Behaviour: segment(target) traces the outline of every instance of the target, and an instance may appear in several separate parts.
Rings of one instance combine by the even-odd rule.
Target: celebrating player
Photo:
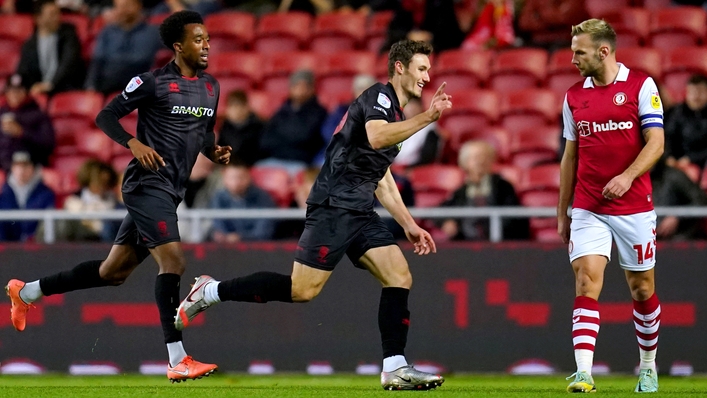
[[[647,172],[662,155],[664,146],[663,111],[659,93],[652,78],[615,61],[616,33],[605,21],[590,19],[572,28],[572,62],[586,79],[572,86],[567,92],[563,106],[564,136],[567,141],[561,164],[561,183],[557,213],[559,234],[569,246],[569,256],[576,279],[576,296],[574,304],[572,333],[577,370],[572,381],[566,389],[570,392],[591,392],[596,390],[591,371],[595,344],[600,322],[598,299],[602,288],[604,270],[610,258],[612,238],[618,248],[619,264],[624,270],[633,300],[633,316],[640,354],[640,373],[635,392],[654,392],[659,389],[655,361],[661,310],[654,283],[656,218],[651,197],[651,182]],[[571,219],[566,213],[574,195]]]
[[[213,130],[220,87],[215,79],[202,71],[208,66],[209,37],[200,14],[190,11],[182,11],[170,15],[159,28],[163,43],[174,50],[175,60],[159,70],[142,74],[132,79],[121,94],[117,95],[97,116],[96,123],[112,139],[131,150],[134,158],[126,169],[122,191],[128,214],[123,221],[107,259],[83,262],[71,269],[26,284],[16,279],[11,279],[5,288],[12,302],[11,314],[13,326],[19,331],[24,330],[30,304],[41,297],[95,287],[120,285],[145,258],[152,254],[160,267],[156,280],[155,295],[169,356],[168,378],[173,382],[207,376],[216,370],[216,365],[197,362],[187,355],[182,343],[182,333],[176,329],[173,322],[179,300],[180,279],[186,267],[178,230],[176,208],[184,197],[185,185],[200,151],[214,162],[225,164],[229,162],[231,148],[215,146]],[[139,109],[137,137],[128,134],[118,121],[135,109]]]
[[[374,194],[404,229],[408,238],[414,245],[414,252],[422,256],[437,251],[431,235],[418,226],[403,203],[389,168],[404,140],[439,118],[444,110],[451,108],[451,97],[444,92],[445,82],[438,88],[428,110],[406,121],[402,109],[411,98],[420,98],[423,88],[429,81],[431,46],[422,42],[405,40],[394,44],[390,50],[388,65],[389,83],[385,85],[378,83],[365,91],[351,105],[341,121],[327,149],[325,163],[309,195],[305,229],[297,246],[292,275],[263,272],[221,282],[204,275],[198,278],[190,293],[180,305],[175,322],[178,329],[186,327],[198,313],[221,301],[269,302],[308,302],[317,296],[343,256],[347,255],[355,266],[367,270],[383,284],[378,319],[384,355],[381,383],[384,389],[431,389],[443,384],[443,377],[419,371],[407,363],[404,354],[409,323],[408,294],[413,281],[407,263],[392,235],[373,208]]]

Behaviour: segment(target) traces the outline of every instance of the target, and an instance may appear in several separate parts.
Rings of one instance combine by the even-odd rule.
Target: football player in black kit
[[[436,251],[435,244],[429,233],[418,226],[403,203],[389,168],[400,149],[401,143],[416,132],[439,118],[442,112],[452,107],[451,98],[444,92],[445,82],[436,92],[428,110],[408,120],[404,120],[402,109],[411,98],[419,98],[429,77],[431,47],[426,43],[406,40],[394,44],[389,53],[388,70],[389,82],[385,85],[379,83],[368,89],[352,103],[336,130],[327,149],[325,162],[308,198],[305,227],[297,247],[292,275],[284,275],[271,272],[262,272],[222,282],[205,275],[200,276],[187,297],[180,305],[175,321],[176,327],[181,330],[200,312],[220,301],[270,302],[308,302],[318,295],[337,263],[346,255],[356,267],[367,270],[383,284],[378,320],[382,341],[384,359],[381,380],[384,389],[431,389],[443,384],[443,377],[419,371],[407,363],[404,354],[409,323],[408,295],[412,280],[407,262],[389,230],[374,210],[374,194],[404,229],[408,238],[414,245],[414,252],[422,256]]]
[[[135,157],[126,169],[122,189],[124,202],[128,212],[118,232],[113,246],[106,259],[83,262],[68,270],[26,284],[16,279],[9,281],[6,290],[12,301],[12,323],[18,331],[24,330],[29,305],[41,297],[82,289],[120,285],[150,253],[160,267],[155,286],[155,295],[169,356],[168,379],[174,382],[206,376],[216,371],[217,365],[200,363],[187,355],[183,346],[181,332],[175,328],[174,319],[179,301],[180,278],[185,269],[185,259],[180,243],[176,210],[185,193],[185,185],[200,151],[214,162],[225,164],[229,162],[231,148],[215,145],[213,132],[220,86],[213,77],[202,71],[208,66],[209,37],[200,14],[190,11],[181,11],[171,15],[160,25],[160,34],[164,44],[175,51],[175,59],[163,68],[134,77],[121,92],[97,116],[96,123],[109,137],[129,149]],[[130,135],[121,126],[118,120],[136,109],[138,112],[137,138]]]

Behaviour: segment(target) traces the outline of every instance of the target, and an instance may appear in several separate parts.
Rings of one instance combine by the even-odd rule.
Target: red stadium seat
[[[641,4],[643,8],[651,10],[659,9],[663,9],[671,6],[673,1],[669,0],[643,0],[642,2],[638,0],[636,0],[637,4]]]
[[[225,78],[229,81],[226,85],[231,89],[237,88],[247,90],[258,86],[261,79],[264,62],[261,54],[250,52],[216,52],[210,56],[208,72],[217,78],[222,87],[221,95],[228,94],[223,88]]]
[[[162,48],[158,50],[154,57],[152,69],[158,69],[163,67],[169,63],[174,59],[174,53],[171,49]]]
[[[2,187],[4,184],[6,180],[6,173],[2,170],[0,170],[0,192],[2,192]]]
[[[273,167],[255,167],[251,169],[251,174],[254,184],[269,193],[278,207],[285,208],[290,206],[293,196],[288,172],[284,169]]]
[[[317,93],[352,91],[352,85],[354,77],[358,74],[369,74],[375,69],[376,55],[372,53],[364,51],[343,51],[338,53],[321,55],[319,56],[320,60],[319,72],[317,80]]]
[[[0,52],[0,57],[3,61],[0,64],[0,79],[4,91],[4,88],[7,77],[15,73],[19,62],[20,56],[19,51],[14,51],[12,50],[8,51],[3,48]]]
[[[99,15],[94,18],[93,19],[90,26],[90,39],[94,39],[99,34],[101,30],[105,27],[106,23],[105,19],[99,14]]]
[[[556,125],[551,125],[547,126],[537,126],[524,129],[511,131],[510,139],[511,163],[522,168],[529,168],[539,163],[550,162],[557,161],[560,144],[560,128]]]
[[[600,18],[604,17],[608,14],[615,12],[622,8],[628,7],[631,3],[631,0],[613,0],[609,1],[605,0],[585,0],[585,7],[590,16],[596,18]]]
[[[545,89],[529,89],[527,90],[515,91],[504,93],[501,98],[501,125],[511,131],[515,131],[536,126],[550,125],[554,125],[558,123],[562,105],[557,95],[553,91]]]
[[[453,108],[445,112],[440,120],[440,124],[452,134],[473,130],[480,131],[497,122],[499,116],[500,100],[498,95],[495,91],[478,89],[478,90],[471,89],[469,90],[451,91],[446,92],[452,96]],[[425,104],[429,104],[432,98],[426,98]],[[430,89],[430,97],[435,93]]]
[[[4,14],[0,14],[0,42],[14,43],[17,47],[18,51],[24,42],[31,36],[34,30],[34,22],[32,17],[28,15],[14,14],[10,15]]]
[[[113,145],[115,142],[100,130],[83,131],[78,137],[76,146],[78,153],[92,157],[105,162],[110,162],[114,155]]]
[[[564,98],[566,91],[574,84],[583,80],[583,79],[575,65],[572,62],[573,52],[569,49],[560,49],[552,53],[549,59],[548,70],[548,75],[546,83],[546,87],[560,95]]]
[[[350,51],[356,49],[363,41],[366,30],[366,16],[360,13],[347,13],[334,12],[318,15],[314,20],[312,35],[309,42],[309,47],[311,51],[319,53],[336,53],[340,51]]]
[[[550,164],[542,164],[525,170],[516,188],[518,194],[523,194],[530,191],[541,191],[550,190],[554,192],[560,189],[560,167],[559,163],[552,163]]]
[[[489,75],[491,60],[493,53],[489,51],[474,51],[450,50],[441,53],[435,61],[432,75],[434,91],[442,82],[446,81],[450,89],[455,89],[476,88],[485,85]]]
[[[234,11],[224,11],[217,13],[208,15],[203,22],[208,26],[208,32],[210,36],[210,46],[217,52],[225,51],[244,50],[250,48],[254,37],[256,17],[253,14]]]
[[[622,8],[606,15],[602,18],[612,25],[617,34],[617,47],[621,48],[626,47],[634,47],[642,45],[648,36],[650,24],[650,11],[642,8]]]
[[[531,238],[535,240],[550,241],[555,242],[561,240],[558,238],[554,238],[551,232],[552,230],[557,237],[557,222],[556,217],[534,217],[530,219]],[[559,199],[559,191],[545,190],[543,191],[530,191],[520,196],[520,201],[523,206],[530,207],[556,207]]]
[[[707,19],[705,10],[698,7],[674,7],[664,9],[654,10],[651,16],[651,25],[649,37],[650,45],[657,48],[666,50],[678,47],[699,45],[705,35],[706,30],[705,26]]]
[[[287,92],[289,85],[288,81],[291,74],[296,71],[306,69],[317,72],[322,57],[310,52],[282,52],[269,54],[264,58],[262,88],[266,91],[282,91]]]
[[[501,176],[505,180],[512,184],[517,194],[523,174],[522,170],[518,167],[513,165],[503,164],[496,163],[493,167],[493,172]]]
[[[496,161],[504,163],[509,159],[510,153],[510,133],[503,128],[494,126],[479,130],[469,130],[455,133],[450,135],[445,144],[443,155],[443,160],[447,163],[458,164],[458,154],[464,144],[469,141],[476,140],[482,140],[491,144],[494,148],[496,152]]]
[[[511,163],[522,168],[527,168],[539,163],[557,161],[558,155],[560,136],[560,128],[555,124],[550,126],[539,126],[510,131],[510,147]]]
[[[498,53],[492,63],[491,74],[489,81],[489,86],[495,90],[508,91],[532,88],[539,86],[545,78],[547,70],[548,56],[547,52],[541,49],[527,48],[521,48],[508,50]]]
[[[385,40],[388,26],[394,15],[394,11],[380,11],[370,15],[368,21],[365,40],[365,48],[369,51],[377,53],[379,52]]]
[[[128,154],[119,155],[113,158],[111,164],[115,171],[120,174],[124,173],[124,172],[128,165],[134,158],[132,154],[128,150]]]
[[[653,48],[637,47],[630,47],[617,50],[617,60],[625,64],[630,69],[638,70],[654,78],[654,80],[659,80],[662,74],[661,67],[661,52],[658,50]]]
[[[81,14],[67,13],[63,13],[61,16],[61,21],[66,23],[70,23],[74,25],[78,37],[82,45],[82,46],[87,45],[90,37],[90,19],[85,15]]]
[[[434,164],[414,167],[409,173],[409,178],[415,192],[415,199],[416,207],[434,207],[439,205],[464,183],[464,172],[456,166]]]
[[[95,118],[102,108],[104,100],[103,96],[97,92],[79,91],[71,91],[56,94],[49,103],[47,111],[52,120],[53,125],[57,135],[66,137],[66,143],[70,143],[69,134],[74,136],[95,127],[94,122]]]
[[[282,106],[288,95],[286,91],[267,92],[263,91],[250,91],[248,94],[248,98],[249,104],[254,113],[255,113],[262,118],[267,120]]]
[[[692,163],[684,164],[676,164],[676,168],[684,172],[688,178],[695,183],[700,183],[700,177],[701,171],[698,165]]]
[[[671,96],[675,102],[681,102],[685,95],[685,89],[686,83],[690,76],[696,73],[707,74],[707,48],[701,47],[686,47],[682,48],[676,48],[663,52],[663,62],[662,66],[663,76],[662,80],[665,87],[669,91]]]
[[[352,89],[340,91],[326,91],[318,93],[317,97],[321,105],[325,107],[330,113],[340,105],[345,104],[350,104],[354,99]]]
[[[69,195],[75,192],[79,189],[77,179],[75,175],[66,175],[59,171],[51,168],[43,167],[41,170],[41,174],[42,182],[54,192],[58,196],[64,196]]]
[[[290,12],[286,13],[273,13],[264,15],[260,17],[256,30],[256,36],[253,43],[253,49],[258,52],[296,51],[303,47],[304,43],[308,40],[311,33],[311,27],[312,19],[311,15],[303,12]]]

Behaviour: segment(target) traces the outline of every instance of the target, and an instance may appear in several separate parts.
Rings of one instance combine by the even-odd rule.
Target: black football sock
[[[39,279],[40,289],[45,296],[64,293],[77,290],[86,289],[111,285],[111,283],[101,278],[99,272],[99,268],[103,260],[94,260],[78,264],[73,269],[65,271]]]
[[[247,276],[220,282],[218,286],[218,294],[221,301],[235,301],[265,303],[269,301],[292,302],[292,280],[290,275],[285,275],[272,272],[258,272]]]
[[[381,335],[383,352],[383,358],[399,355],[404,356],[404,350],[406,346],[410,312],[408,310],[408,301],[409,289],[392,287],[382,288],[382,291],[379,308],[378,322]]]
[[[182,332],[177,330],[174,325],[175,318],[180,301],[179,295],[180,291],[180,282],[181,276],[176,274],[165,273],[157,275],[155,287],[155,297],[159,312],[162,327],[165,339],[165,343],[170,343],[182,341]]]

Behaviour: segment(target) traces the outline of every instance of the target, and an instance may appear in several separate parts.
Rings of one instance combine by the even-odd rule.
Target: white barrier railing
[[[484,207],[480,208],[458,207],[446,207],[442,208],[409,208],[413,217],[434,219],[471,217],[480,218],[485,217],[490,219],[490,240],[495,243],[503,240],[501,222],[503,218],[553,217],[557,214],[555,207]],[[190,221],[191,236],[203,236],[202,221],[216,219],[260,219],[264,218],[281,220],[292,219],[303,219],[305,215],[304,209],[281,209],[186,209],[177,211],[180,219]],[[76,213],[60,210],[17,210],[13,211],[0,211],[0,221],[10,221],[39,220],[44,222],[44,243],[54,243],[56,239],[55,221],[62,220],[100,219],[105,220],[120,220],[128,213],[124,210],[100,211]],[[694,217],[707,217],[707,207],[657,207],[656,211],[658,215],[665,216]],[[391,218],[390,214],[385,209],[377,209],[382,218]]]

